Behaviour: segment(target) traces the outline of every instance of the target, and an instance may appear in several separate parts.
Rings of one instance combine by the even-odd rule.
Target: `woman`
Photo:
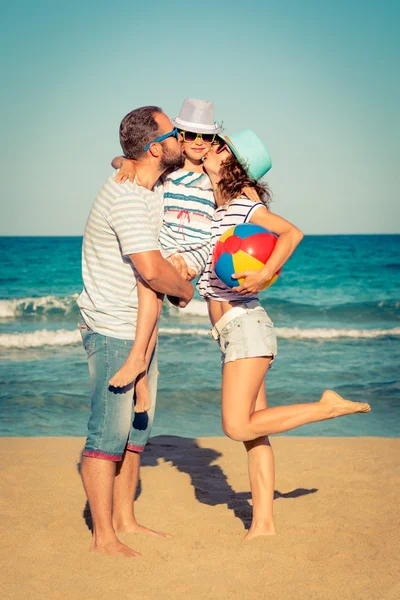
[[[270,259],[260,271],[248,271],[236,274],[236,278],[244,281],[232,290],[217,278],[212,267],[212,249],[206,267],[198,283],[198,291],[207,301],[213,336],[218,342],[222,353],[222,423],[225,434],[232,439],[244,443],[248,456],[250,485],[253,503],[253,521],[244,539],[250,539],[256,536],[276,534],[273,518],[274,472],[274,457],[267,435],[285,432],[305,424],[370,410],[369,405],[345,400],[333,391],[324,391],[319,402],[267,408],[265,376],[277,353],[276,337],[273,324],[259,302],[257,295],[263,287],[286,262],[304,236],[294,225],[267,210],[270,196],[267,186],[258,181],[271,167],[269,154],[263,142],[249,129],[229,137],[220,137],[220,144],[210,148],[204,160],[204,167],[212,183],[217,206],[211,228],[213,248],[221,235],[233,226],[242,223],[251,223],[262,226],[277,234],[278,239]],[[254,189],[262,200],[254,202],[242,194],[245,187]]]

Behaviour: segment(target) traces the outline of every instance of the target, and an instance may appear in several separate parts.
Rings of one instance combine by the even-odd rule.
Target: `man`
[[[109,379],[124,363],[134,341],[138,306],[136,272],[154,291],[174,296],[182,307],[193,297],[193,287],[170,263],[163,259],[159,251],[158,238],[163,218],[162,192],[156,184],[163,171],[182,165],[182,140],[167,116],[156,105],[135,109],[123,119],[120,126],[120,141],[124,155],[134,161],[136,170],[136,183],[115,184],[114,174],[108,178],[96,197],[85,230],[82,261],[84,288],[78,300],[82,318],[80,325],[84,346],[88,354],[91,388],[91,413],[88,425],[88,435],[81,463],[81,473],[93,520],[93,534],[91,551],[111,555],[135,556],[139,554],[120,542],[117,536],[118,531],[131,532],[144,532],[161,535],[138,524],[134,515],[133,503],[139,474],[140,456],[149,437],[155,409],[157,377],[156,350],[149,367],[149,381],[151,404],[149,412],[136,414],[132,424],[134,384],[121,389],[109,387]]]

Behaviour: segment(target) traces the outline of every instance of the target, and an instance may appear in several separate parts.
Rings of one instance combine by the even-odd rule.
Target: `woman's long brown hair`
[[[271,193],[266,183],[263,183],[249,177],[249,176],[233,154],[231,154],[221,165],[220,173],[221,177],[218,183],[218,190],[225,203],[241,196],[245,187],[254,188],[262,202],[268,207],[271,201]]]

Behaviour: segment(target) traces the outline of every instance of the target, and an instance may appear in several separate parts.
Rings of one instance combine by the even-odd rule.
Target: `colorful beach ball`
[[[277,235],[263,227],[248,223],[244,223],[231,228],[220,237],[215,246],[213,254],[213,268],[218,278],[224,283],[231,288],[237,286],[243,282],[243,279],[232,279],[232,274],[250,270],[260,270],[268,260],[271,255],[277,240]],[[275,282],[280,272],[280,270],[261,288],[265,289]]]

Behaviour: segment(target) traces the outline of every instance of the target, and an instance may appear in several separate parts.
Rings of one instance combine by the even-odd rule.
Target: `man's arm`
[[[129,258],[134,267],[145,282],[155,291],[179,298],[179,305],[183,307],[190,301],[194,293],[194,289],[177,271],[169,262],[162,258],[159,248],[159,244],[153,224],[151,220],[147,202],[137,193],[122,195],[115,200],[109,213],[108,220],[118,238],[122,255]]]
[[[149,250],[151,251],[140,252],[129,255],[130,260],[139,274],[153,290],[162,293],[181,299],[180,306],[187,305],[192,298],[194,293],[194,288],[188,281],[181,277],[175,268],[166,260],[162,256],[158,250]]]

